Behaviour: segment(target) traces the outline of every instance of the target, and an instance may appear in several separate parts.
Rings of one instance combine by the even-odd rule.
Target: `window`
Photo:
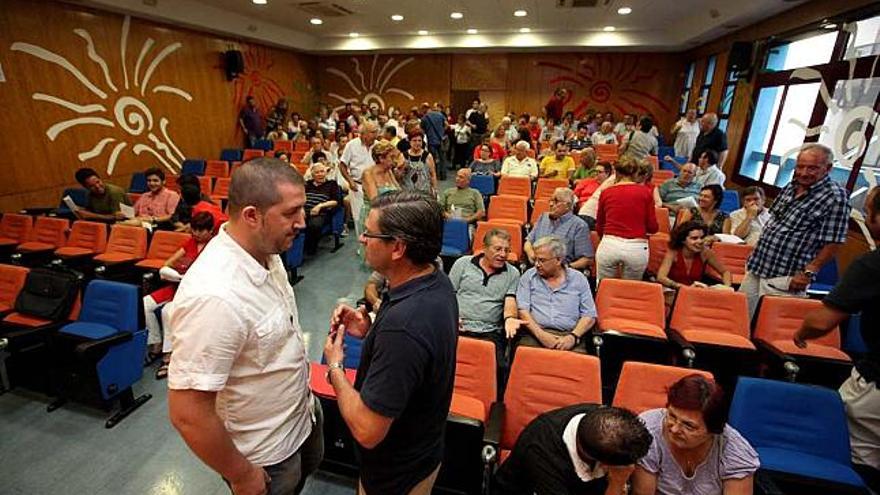
[[[688,109],[689,103],[689,98],[693,82],[695,67],[695,62],[690,62],[687,67],[684,87],[681,94],[679,113],[679,116],[684,116]]]
[[[880,54],[880,16],[876,16],[869,19],[853,23],[843,28],[851,33],[844,58],[847,59],[853,59]]]
[[[835,31],[805,38],[795,41],[774,45],[769,51],[765,66],[765,70],[782,71],[827,63],[831,58],[837,38],[839,32]]]
[[[703,115],[706,111],[710,94],[710,91],[716,66],[717,56],[713,55],[707,59],[706,68],[703,84],[701,87],[697,111],[699,115]]]
[[[739,70],[728,70],[726,76],[718,109],[719,123],[719,128],[726,133],[727,125],[735,95],[736,88],[739,77]]]

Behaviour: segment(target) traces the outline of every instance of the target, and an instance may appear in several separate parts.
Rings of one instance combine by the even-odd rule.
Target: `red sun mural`
[[[270,52],[266,48],[244,45],[242,52],[244,63],[244,71],[234,79],[234,103],[236,109],[242,108],[248,96],[254,96],[259,109],[263,112],[269,111],[284,94],[282,87],[269,73],[274,65],[274,61]]]

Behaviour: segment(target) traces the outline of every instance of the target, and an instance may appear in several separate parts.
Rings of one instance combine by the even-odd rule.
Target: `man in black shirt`
[[[700,126],[701,132],[697,138],[696,143],[691,156],[691,162],[696,164],[705,150],[713,150],[718,155],[717,166],[722,170],[728,153],[728,146],[726,134],[717,127],[718,123],[718,118],[716,113],[706,113],[700,120]]]
[[[358,445],[360,460],[359,494],[378,495],[413,495],[430,494],[443,457],[445,424],[451,400],[456,360],[456,339],[458,320],[458,306],[450,280],[432,265],[442,246],[443,212],[436,200],[416,191],[398,191],[381,196],[373,202],[361,238],[368,264],[387,279],[390,289],[383,299],[375,321],[371,326],[366,312],[341,305],[334,311],[324,352],[328,365],[328,379],[336,392],[340,412]],[[346,332],[357,337],[366,336],[354,387],[346,381],[343,366],[343,336]]]
[[[805,348],[807,340],[816,339],[830,332],[852,314],[861,312],[861,324],[862,336],[868,348],[865,358],[856,363],[851,375],[840,387],[839,392],[846,406],[851,444],[852,463],[875,492],[880,492],[880,421],[877,413],[880,409],[880,393],[877,388],[880,383],[880,294],[880,251],[875,250],[861,256],[850,265],[837,285],[823,301],[823,307],[807,314],[801,327],[794,337],[794,342],[798,347]],[[880,187],[874,187],[866,199],[866,224],[875,241],[880,242]]]
[[[617,495],[622,494],[637,461],[647,453],[652,441],[651,435],[638,417],[628,410],[593,404],[578,404],[547,412],[534,419],[521,433],[509,457],[501,466],[496,475],[498,493],[506,495]]]
[[[306,182],[305,186],[306,200],[305,206],[306,218],[306,226],[305,253],[310,255],[316,253],[322,230],[331,220],[334,210],[338,207],[341,194],[338,184],[335,180],[327,180],[328,169],[325,163],[326,155],[321,151],[316,151],[311,158],[311,171],[312,179]]]

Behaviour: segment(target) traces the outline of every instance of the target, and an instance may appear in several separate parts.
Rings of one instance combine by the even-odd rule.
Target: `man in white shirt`
[[[763,189],[757,186],[750,186],[743,189],[741,193],[743,207],[732,212],[729,217],[729,231],[724,232],[735,235],[743,239],[748,245],[755,246],[757,243],[763,229],[770,220],[771,216],[768,210],[764,207],[765,198]]]
[[[725,187],[726,176],[717,165],[718,155],[714,150],[706,149],[700,156],[697,163],[697,172],[694,181],[702,187],[710,185],[718,185],[724,189]]]
[[[522,177],[530,177],[532,180],[537,178],[539,171],[537,163],[534,159],[528,156],[529,144],[525,141],[518,141],[514,147],[514,155],[507,157],[503,163],[501,171],[502,176],[508,175]]]
[[[618,144],[617,135],[613,131],[613,125],[609,120],[602,123],[600,130],[594,133],[591,137],[591,141],[593,145],[604,144]]]
[[[375,164],[372,157],[372,148],[378,135],[379,128],[375,122],[368,121],[362,126],[359,137],[351,140],[346,146],[340,158],[339,168],[349,187],[349,200],[351,208],[352,218],[359,219],[364,202],[363,191],[361,184],[361,178],[365,170]],[[357,236],[361,233],[362,226],[356,220],[355,224]]]
[[[189,269],[176,294],[171,319],[173,352],[169,372],[169,415],[172,423],[194,453],[206,464],[221,475],[235,494],[299,494],[308,475],[315,471],[323,455],[321,410],[309,390],[309,367],[293,291],[278,253],[288,250],[298,232],[305,227],[305,196],[303,179],[291,168],[275,158],[262,158],[248,162],[234,172],[229,190],[229,220]]]

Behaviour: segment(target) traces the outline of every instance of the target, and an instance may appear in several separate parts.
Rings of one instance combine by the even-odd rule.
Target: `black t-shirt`
[[[717,127],[708,133],[700,133],[697,139],[692,155],[691,159],[693,163],[697,163],[699,158],[705,150],[709,149],[714,151],[718,154],[728,149],[728,146],[726,134]]]
[[[432,274],[420,277],[392,289],[386,294],[375,321],[365,340],[355,385],[365,405],[378,414],[394,420],[385,438],[373,449],[358,448],[361,461],[360,481],[368,495],[404,495],[437,468],[443,457],[445,425],[452,395],[456,358],[458,306],[452,285],[444,273],[435,270]]]
[[[563,440],[563,433],[569,422],[578,414],[590,414],[599,406],[595,404],[578,404],[547,412],[537,417],[523,429],[509,457],[501,466],[496,475],[500,493],[507,495],[603,495],[608,484],[604,477],[585,482],[580,479],[576,472],[569,452]]]
[[[865,379],[880,384],[880,334],[877,330],[880,325],[880,251],[873,251],[859,257],[850,265],[837,285],[824,299],[825,304],[836,309],[852,314],[861,311],[861,330],[863,339],[868,349],[865,359],[856,363],[856,368]]]
[[[473,111],[468,118],[468,121],[475,126],[473,130],[473,134],[485,134],[488,130],[488,121],[484,114],[478,111]]]

